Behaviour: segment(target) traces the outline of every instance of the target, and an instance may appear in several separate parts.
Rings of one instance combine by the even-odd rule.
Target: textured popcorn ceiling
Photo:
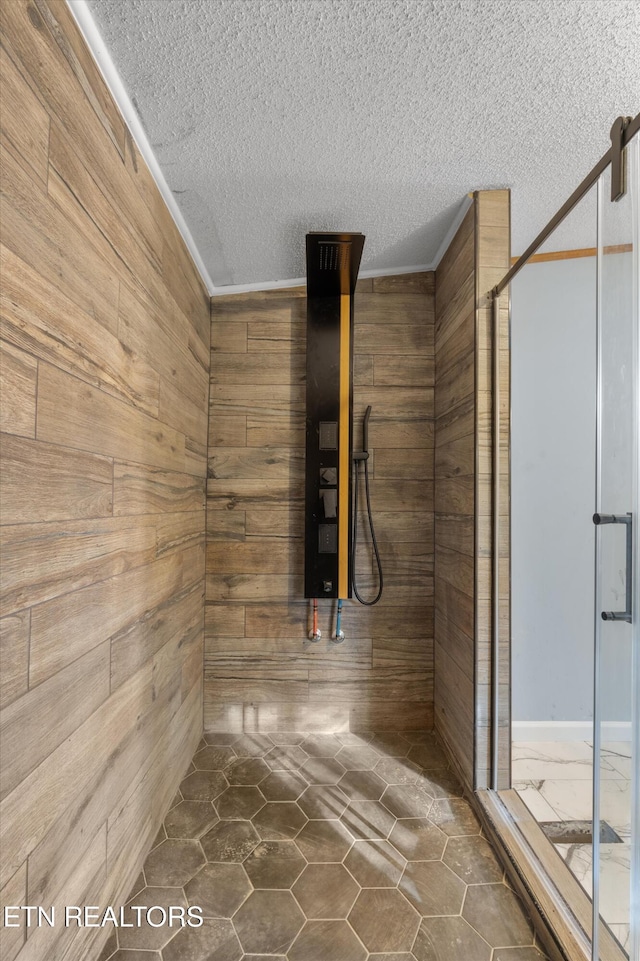
[[[216,287],[304,277],[304,233],[320,229],[363,231],[367,237],[362,269],[398,268],[431,263],[467,192],[477,188],[512,187],[513,253],[521,252],[608,147],[609,126],[619,114],[635,115],[640,107],[640,2],[636,0],[88,0],[90,8]],[[554,246],[582,246],[581,232],[590,233],[576,216]]]

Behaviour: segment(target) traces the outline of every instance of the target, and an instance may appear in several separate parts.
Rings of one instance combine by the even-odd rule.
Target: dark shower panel
[[[314,232],[306,235],[307,284],[306,453],[305,486],[305,598],[346,598],[351,596],[352,491],[351,487],[353,380],[353,299],[365,237],[360,233],[328,233]]]

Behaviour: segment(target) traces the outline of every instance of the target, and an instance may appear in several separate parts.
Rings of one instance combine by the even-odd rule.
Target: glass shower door
[[[618,202],[610,202],[610,166],[598,183],[598,239],[597,434],[595,608],[595,679],[593,855],[594,959],[603,958],[610,931],[632,961],[640,960],[639,901],[640,820],[639,797],[640,632],[638,575],[640,563],[638,519],[639,497],[639,277],[638,176],[639,137],[627,147],[627,192]]]

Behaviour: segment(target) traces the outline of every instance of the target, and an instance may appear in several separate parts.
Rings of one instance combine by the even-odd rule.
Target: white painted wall
[[[514,722],[586,722],[592,718],[593,695],[594,547],[596,372],[596,258],[591,257],[529,264],[512,284],[512,693]],[[631,254],[606,255],[603,266],[604,467],[603,472],[603,510],[615,512],[630,510],[630,440],[629,435]],[[630,718],[630,631],[625,624],[604,625],[603,721],[624,721]],[[605,605],[613,609],[624,608],[624,530],[603,528]]]
[[[596,261],[595,257],[530,264],[519,273],[512,285],[512,697],[514,721],[585,720],[591,718],[593,694],[593,527],[595,460],[595,367]]]

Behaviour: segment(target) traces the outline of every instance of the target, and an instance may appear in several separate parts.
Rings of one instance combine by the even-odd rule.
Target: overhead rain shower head
[[[307,255],[307,287],[308,297],[323,297],[354,293],[365,239],[362,233],[313,232],[306,235]]]

